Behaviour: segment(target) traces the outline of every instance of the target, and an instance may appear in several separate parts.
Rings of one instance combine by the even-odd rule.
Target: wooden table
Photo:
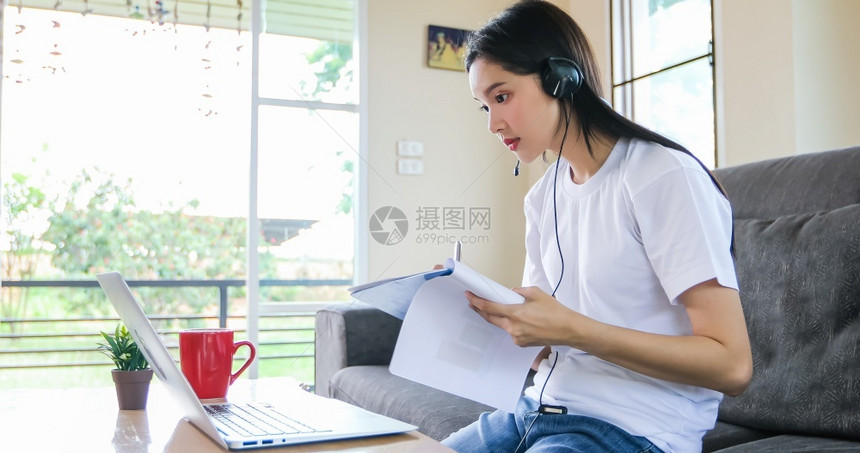
[[[132,453],[155,452],[223,452],[221,448],[184,419],[180,410],[157,379],[153,379],[146,410],[132,411],[118,411],[114,388],[34,389],[0,390],[0,452],[127,452]],[[287,447],[252,450],[263,452],[318,452],[327,451],[366,452],[403,452],[426,453],[452,451],[432,439],[416,431],[403,434],[351,440],[307,444]],[[287,378],[271,378],[255,380],[240,379],[231,388],[227,399],[244,400],[261,400],[277,403],[279,396],[290,391],[299,391],[295,380]]]

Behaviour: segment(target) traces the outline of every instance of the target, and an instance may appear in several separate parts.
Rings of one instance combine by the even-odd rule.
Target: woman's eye
[[[489,111],[489,109],[486,105],[482,105],[478,108],[482,111],[486,113],[490,112]]]
[[[508,97],[508,94],[499,94],[495,96],[495,101],[499,103],[503,103]]]

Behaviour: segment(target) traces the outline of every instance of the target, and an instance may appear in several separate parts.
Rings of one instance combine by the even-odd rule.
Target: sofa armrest
[[[334,374],[342,368],[358,365],[389,365],[402,322],[398,319],[366,304],[357,301],[349,304],[329,306],[317,312],[315,319],[315,388],[318,395],[329,396],[329,381]]]

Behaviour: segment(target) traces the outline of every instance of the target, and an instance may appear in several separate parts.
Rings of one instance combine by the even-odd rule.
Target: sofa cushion
[[[329,383],[329,393],[333,397],[376,413],[382,414],[420,427],[420,432],[438,441],[444,439],[451,433],[475,421],[482,412],[491,411],[491,407],[462,398],[391,374],[386,366],[353,366],[337,371]]]
[[[737,398],[726,397],[720,407],[720,420],[761,430],[860,439],[860,205],[852,205],[826,212],[788,216],[770,220],[740,220],[735,222],[735,252],[741,295],[753,350],[754,376],[746,392]]]
[[[728,447],[753,441],[773,436],[775,434],[718,421],[713,429],[704,436],[703,440],[702,453],[709,453],[714,452]]]
[[[719,450],[715,453],[784,453],[788,452],[797,453],[805,452],[810,453],[851,452],[856,453],[860,447],[856,442],[844,440],[790,435],[780,435],[735,446]]]
[[[328,383],[333,374],[342,368],[355,365],[385,365],[390,362],[402,322],[401,320],[361,302],[355,301],[353,303],[333,305],[318,311],[315,318],[315,385],[317,394],[329,396]]]

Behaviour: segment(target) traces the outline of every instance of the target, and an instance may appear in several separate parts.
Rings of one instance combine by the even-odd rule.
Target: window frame
[[[635,47],[633,43],[633,31],[634,23],[632,11],[633,2],[640,2],[644,0],[609,0],[610,80],[610,98],[612,106],[621,114],[635,122],[634,84],[639,81],[646,80],[675,69],[706,59],[710,67],[711,81],[711,95],[713,115],[713,129],[714,143],[713,156],[714,168],[719,167],[720,161],[719,143],[718,139],[719,125],[717,111],[717,73],[715,61],[715,10],[714,0],[709,0],[710,8],[710,39],[707,52],[651,71],[640,75],[634,75]],[[618,88],[624,93],[620,97],[615,95]],[[622,42],[617,43],[616,35],[622,36]],[[620,21],[623,25],[620,30],[616,30]],[[620,72],[621,76],[616,80],[616,72]],[[620,60],[622,68],[618,68]]]
[[[248,301],[247,328],[248,340],[255,344],[259,344],[259,318],[261,307],[259,258],[259,237],[249,232],[259,231],[260,221],[258,209],[259,185],[258,173],[259,163],[259,120],[261,107],[269,106],[279,108],[302,108],[314,111],[342,111],[356,113],[359,119],[358,138],[358,163],[365,162],[366,142],[364,95],[362,74],[364,70],[361,47],[365,40],[363,35],[366,0],[353,0],[354,22],[353,35],[354,49],[359,49],[354,54],[354,58],[358,59],[358,84],[359,96],[356,104],[341,104],[317,101],[291,100],[266,97],[261,96],[259,79],[260,59],[260,37],[264,32],[265,0],[252,0],[251,31],[252,35],[251,82],[251,111],[250,122],[251,132],[250,157],[248,230],[249,234],[247,241],[248,246],[247,279],[246,284]],[[364,168],[359,164],[355,168],[353,217],[356,225],[363,221],[362,212],[358,208],[364,204],[361,200]],[[363,261],[359,258],[365,254],[366,243],[356,240],[354,244],[354,257],[353,280],[364,273],[358,265]],[[258,361],[254,361],[248,369],[249,376],[252,380],[258,377]]]

